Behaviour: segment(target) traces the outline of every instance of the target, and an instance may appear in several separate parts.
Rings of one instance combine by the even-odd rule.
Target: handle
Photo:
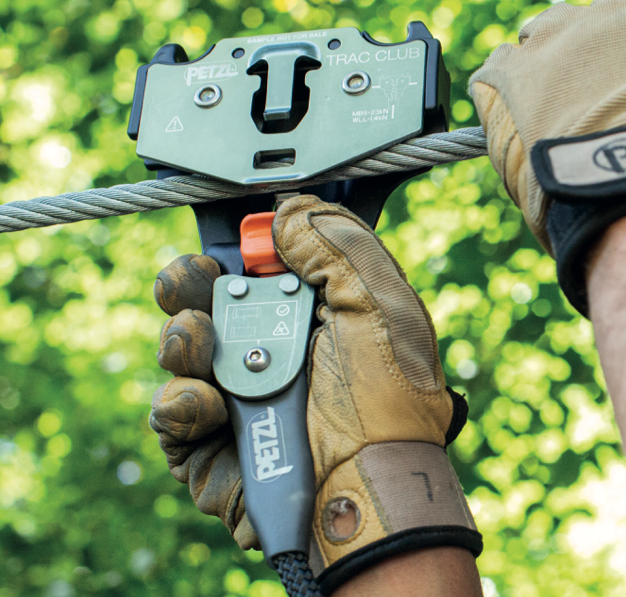
[[[292,273],[284,273],[286,268],[274,250],[271,228],[275,213],[248,214],[241,222],[241,252],[246,272],[260,277],[224,275],[215,280],[213,292],[213,321],[216,333],[213,369],[216,379],[224,391],[227,407],[234,428],[240,463],[246,511],[260,542],[269,567],[275,568],[274,557],[286,553],[308,554],[315,501],[315,477],[306,421],[308,392],[305,366],[314,302],[314,290]]]
[[[313,463],[308,437],[306,422],[306,412],[308,389],[304,367],[293,384],[285,392],[264,401],[249,402],[227,395],[226,402],[235,433],[241,468],[246,510],[259,539],[268,565],[274,569],[273,557],[284,552],[300,552],[308,555],[315,500],[315,485]]]

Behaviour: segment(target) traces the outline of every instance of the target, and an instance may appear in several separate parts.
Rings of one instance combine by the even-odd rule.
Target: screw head
[[[271,357],[269,351],[261,347],[257,347],[248,351],[244,357],[244,363],[247,369],[253,372],[260,372],[266,369],[270,365]]]
[[[214,84],[208,84],[202,86],[196,90],[194,97],[194,101],[197,106],[205,108],[215,107],[222,99],[222,92],[220,87]]]
[[[293,294],[299,289],[300,285],[300,280],[296,275],[292,274],[287,274],[282,276],[279,282],[279,287],[284,293],[289,294]]]
[[[345,76],[342,83],[342,88],[348,95],[358,95],[363,93],[368,90],[371,84],[371,80],[368,74],[362,71],[355,71]]]
[[[248,286],[246,282],[243,278],[236,278],[231,281],[228,285],[227,290],[233,297],[238,298],[242,297],[246,294],[248,290]]]

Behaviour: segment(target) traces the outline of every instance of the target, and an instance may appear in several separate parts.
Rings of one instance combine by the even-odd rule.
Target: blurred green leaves
[[[0,236],[0,597],[149,594],[274,597],[284,594],[258,552],[241,553],[218,521],[197,513],[185,487],[172,480],[147,419],[152,392],[168,379],[155,360],[159,329],[165,319],[151,300],[155,273],[178,255],[200,250],[191,209],[181,208]],[[438,332],[441,357],[449,384],[469,395],[470,421],[450,451],[486,542],[485,554],[478,561],[488,597],[624,595],[626,562],[626,471],[589,324],[564,302],[556,282],[554,263],[534,241],[486,157],[433,170],[405,185],[389,200],[378,230],[431,311]],[[150,178],[125,133],[137,66],[148,62],[161,43],[180,42],[193,60],[221,38],[338,26],[359,26],[381,41],[403,41],[409,20],[422,20],[442,42],[452,79],[452,127],[479,124],[466,89],[469,76],[501,42],[516,42],[519,27],[550,5],[523,0],[482,1],[438,0],[331,0],[126,0],[85,2],[81,0],[0,0],[0,178],[4,202]]]

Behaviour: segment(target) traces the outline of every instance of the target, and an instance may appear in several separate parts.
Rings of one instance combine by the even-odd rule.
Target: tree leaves
[[[111,594],[138,596],[153,594],[269,597],[284,594],[259,554],[240,552],[220,524],[196,511],[185,487],[171,479],[147,419],[152,391],[169,378],[155,362],[159,328],[165,319],[151,299],[155,274],[177,255],[200,251],[192,210],[183,208],[3,235],[0,249],[0,596]],[[390,199],[378,230],[433,313],[448,383],[469,396],[470,421],[450,451],[485,539],[486,551],[478,561],[487,595],[621,595],[624,591],[626,466],[617,451],[618,438],[593,342],[591,325],[564,302],[555,281],[554,264],[532,238],[486,157],[437,169],[403,186]],[[516,41],[520,24],[549,5],[518,0],[462,2],[458,0],[388,1],[224,0],[145,0],[106,2],[20,0],[0,2],[0,176],[3,202],[149,178],[125,133],[136,70],[165,42],[183,43],[193,60],[220,38],[357,24],[382,41],[402,41],[408,20],[423,19],[443,44],[452,80],[453,127],[479,124],[466,91],[468,76],[502,41]]]

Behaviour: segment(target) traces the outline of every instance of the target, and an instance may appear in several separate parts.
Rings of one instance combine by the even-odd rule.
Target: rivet
[[[236,278],[231,281],[228,285],[227,289],[230,294],[234,297],[238,298],[242,297],[246,294],[248,290],[248,286],[246,282],[243,278]]]
[[[300,280],[296,275],[292,274],[287,274],[282,276],[279,282],[279,288],[287,294],[292,294],[296,292],[299,288],[300,284]]]

